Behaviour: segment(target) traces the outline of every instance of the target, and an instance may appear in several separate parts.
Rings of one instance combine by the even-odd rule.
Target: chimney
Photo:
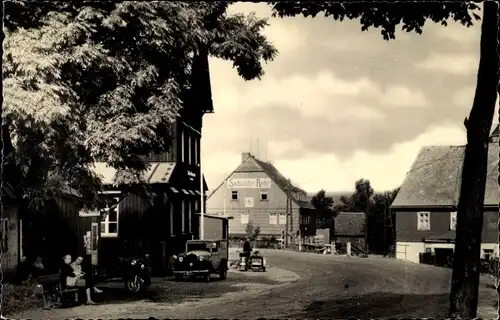
[[[248,159],[252,157],[252,156],[249,152],[246,152],[242,153],[242,163],[246,161]]]

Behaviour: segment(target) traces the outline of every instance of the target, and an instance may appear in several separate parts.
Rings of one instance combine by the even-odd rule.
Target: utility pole
[[[287,216],[289,215],[290,218],[290,230],[289,232],[290,236],[290,240],[292,240],[294,238],[293,227],[293,211],[292,207],[291,188],[292,188],[291,181],[292,180],[288,179],[288,183],[289,189],[288,197],[287,201],[289,201],[289,205],[288,206],[289,210],[289,214],[287,211]],[[293,246],[293,241],[290,241],[291,243],[292,248]]]
[[[288,224],[289,226],[288,219],[289,201],[290,191],[290,187],[288,186],[286,186],[286,203],[285,224],[285,240],[284,238],[285,244],[284,248],[288,248],[288,243],[289,243],[288,239],[289,235]]]
[[[383,229],[384,235],[383,233],[384,245],[384,256],[387,256],[388,251],[387,244],[387,218],[388,220],[387,211],[387,204],[388,200],[387,198],[388,194],[386,190],[385,194],[384,205],[384,216]]]
[[[368,252],[368,213],[369,203],[370,199],[367,199],[365,210],[365,221],[364,246],[364,252],[367,256]]]

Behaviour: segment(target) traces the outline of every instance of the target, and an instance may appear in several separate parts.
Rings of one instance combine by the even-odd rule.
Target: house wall
[[[133,256],[147,253],[151,255],[154,272],[160,272],[166,265],[167,257],[173,254],[177,254],[182,251],[186,240],[199,238],[198,223],[194,214],[199,210],[199,201],[197,196],[173,193],[167,185],[154,187],[155,194],[153,204],[138,195],[132,193],[124,196],[119,205],[118,226],[118,236],[110,237],[105,235],[101,236],[99,255],[100,264],[105,268],[112,270],[116,268],[117,258],[121,256]],[[181,208],[182,200],[184,205],[184,232],[182,226],[182,212]],[[108,196],[117,196],[117,194],[111,194]]]
[[[18,211],[15,205],[3,203],[3,218],[7,223],[8,234],[7,235],[7,251],[1,254],[2,268],[2,272],[6,273],[6,276],[15,273],[19,260],[19,240],[18,217]]]
[[[424,209],[418,210],[414,210],[396,211],[396,241],[403,242],[420,242],[424,239],[441,236],[450,238],[454,238],[455,232],[450,230],[450,212],[454,210],[450,207],[449,211],[445,209],[435,210],[428,210]],[[498,211],[489,210],[485,210],[483,222],[482,243],[498,243],[498,229],[497,225],[498,217]],[[417,211],[430,211],[430,230],[426,231],[421,231],[417,230]]]
[[[454,249],[454,243],[435,243],[413,242],[396,242],[396,258],[401,260],[405,260],[409,262],[418,263],[420,262],[420,253],[424,253],[428,247],[433,253],[435,248],[447,248]],[[481,257],[482,259],[484,256],[483,250],[489,249],[494,251],[494,256],[498,256],[499,248],[498,244],[492,243],[484,243],[480,245],[482,250]]]
[[[445,209],[435,210],[414,210],[396,211],[396,258],[412,262],[419,263],[419,254],[425,252],[427,247],[432,251],[436,248],[454,248],[455,231],[450,230],[450,212],[454,209],[450,208],[449,211]],[[498,212],[490,209],[484,211],[482,239],[481,249],[494,249],[498,257],[498,232],[497,230]],[[417,211],[430,211],[430,230],[422,231],[417,230]],[[451,243],[423,243],[424,239],[428,240],[429,237],[449,239]],[[484,257],[484,251],[480,255]]]
[[[282,190],[272,181],[269,189],[238,188],[230,188],[229,184],[225,183],[216,190],[207,200],[207,214],[223,214],[224,210],[224,201],[226,214],[233,217],[234,219],[229,220],[229,235],[245,235],[247,224],[241,223],[241,219],[242,213],[249,213],[249,222],[255,226],[260,225],[261,235],[273,235],[277,237],[281,237],[281,230],[285,230],[285,224],[274,224],[270,224],[270,213],[286,213],[286,204],[287,198],[286,193]],[[234,172],[229,179],[265,179],[269,177],[263,172]],[[299,226],[299,207],[292,201],[292,219],[293,230],[296,231]],[[245,207],[245,198],[253,198],[254,203],[253,207]],[[260,200],[260,191],[267,192],[268,200]],[[238,200],[232,200],[232,191],[238,191]],[[279,223],[279,215],[277,219]]]

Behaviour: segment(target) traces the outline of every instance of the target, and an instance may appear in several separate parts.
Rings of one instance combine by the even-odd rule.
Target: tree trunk
[[[498,8],[495,2],[488,1],[484,2],[483,18],[480,48],[480,58],[475,95],[473,104],[469,119],[465,121],[467,132],[467,141],[462,172],[462,177],[457,216],[456,238],[451,291],[449,317],[476,318],[477,314],[480,267],[481,239],[483,224],[484,199],[487,171],[488,151],[488,143],[494,112],[498,86],[498,56],[497,52]]]

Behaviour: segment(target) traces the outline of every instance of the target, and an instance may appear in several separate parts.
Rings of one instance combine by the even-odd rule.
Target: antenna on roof
[[[256,140],[257,144],[256,157],[260,159],[259,154],[260,153],[259,146],[259,137],[257,137],[257,142]]]
[[[267,151],[268,151],[267,148],[268,145],[266,144],[268,143],[267,140],[267,139],[264,140],[264,144],[263,159],[261,160],[268,161],[267,156],[268,156]]]
[[[252,149],[252,134],[250,134],[250,141],[249,152],[251,155]]]

